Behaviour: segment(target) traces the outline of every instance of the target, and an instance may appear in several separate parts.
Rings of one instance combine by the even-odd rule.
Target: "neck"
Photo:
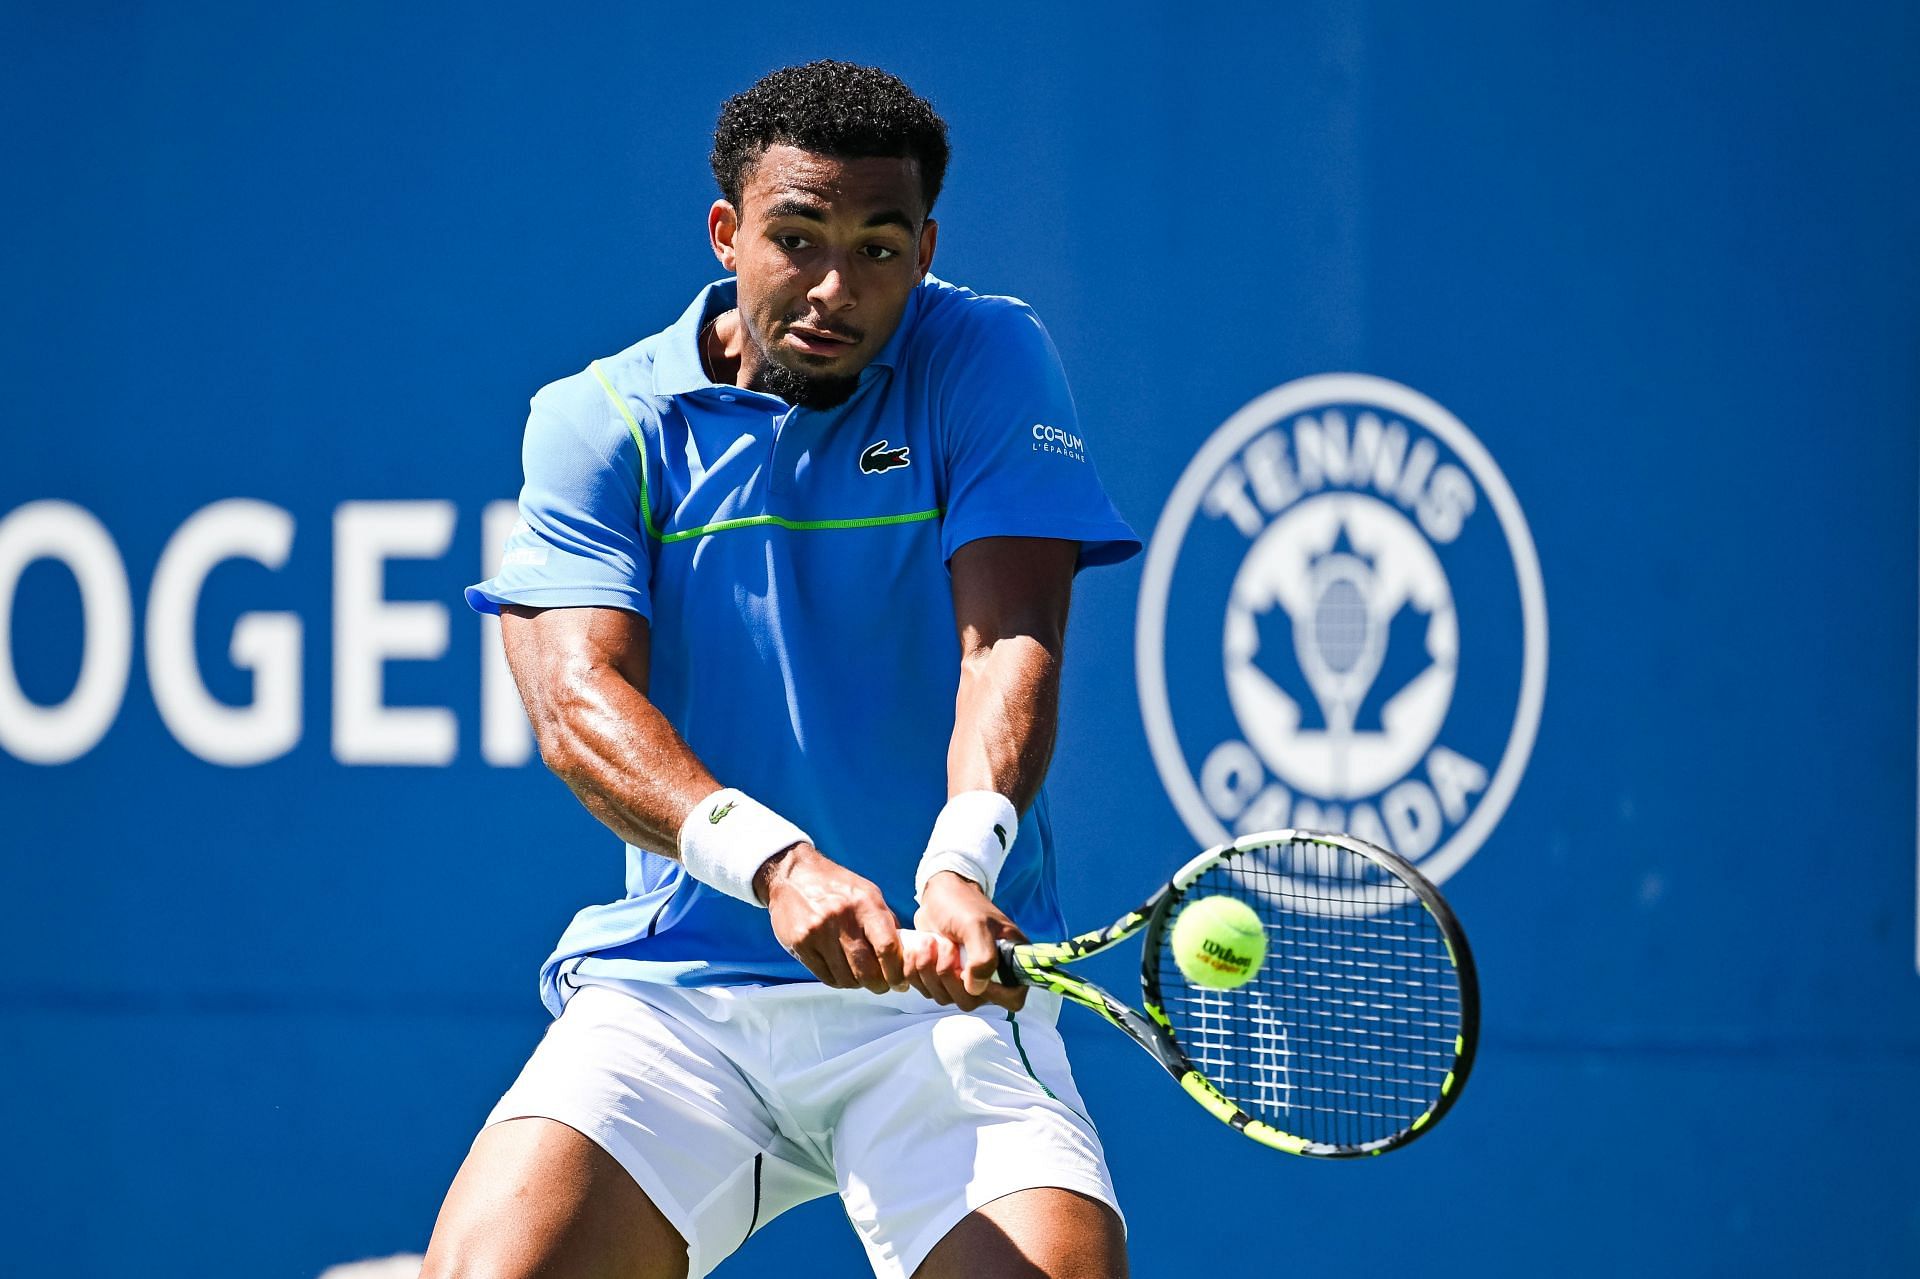
[[[729,384],[746,387],[756,369],[739,313],[736,309],[727,311],[715,317],[702,335],[701,356],[709,377],[717,384]]]

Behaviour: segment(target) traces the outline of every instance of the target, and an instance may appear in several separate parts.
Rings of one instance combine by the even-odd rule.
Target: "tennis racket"
[[[1206,1111],[1257,1142],[1294,1154],[1328,1159],[1375,1155],[1404,1145],[1430,1129],[1457,1099],[1472,1066],[1478,1029],[1478,982],[1465,935],[1439,892],[1407,860],[1344,834],[1283,830],[1249,835],[1195,857],[1143,904],[1106,927],[1058,943],[1001,944],[1000,982],[1044,988],[1098,1013],[1148,1051]],[[1231,897],[1253,909],[1267,936],[1265,960],[1246,983],[1227,990],[1195,983],[1182,971],[1171,950],[1173,925],[1184,903],[1215,896]],[[1137,1011],[1094,984],[1062,969],[1142,933],[1141,1009]]]

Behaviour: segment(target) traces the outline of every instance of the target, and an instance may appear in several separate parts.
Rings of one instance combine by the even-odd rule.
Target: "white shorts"
[[[1018,1014],[990,1005],[969,1014],[938,1006],[914,993],[877,995],[811,984],[696,988],[608,982],[581,985],[487,1122],[534,1116],[560,1121],[594,1140],[623,1166],[688,1243],[690,1279],[707,1274],[769,1220],[801,1202],[838,1192],[879,1277],[906,1279],[961,1218],[996,1198],[1032,1187],[1061,1187],[1118,1207],[1102,1150],[1071,1075],[1056,1024],[1059,997],[1034,989]]]

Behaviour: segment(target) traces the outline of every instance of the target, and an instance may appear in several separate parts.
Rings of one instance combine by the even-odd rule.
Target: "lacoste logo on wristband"
[[[1003,852],[1007,851],[1008,845],[1007,836],[1004,826],[996,823],[992,828]]]
[[[718,806],[711,811],[707,820],[712,824],[717,824],[732,811],[737,801],[730,801],[725,804]]]
[[[890,449],[888,440],[883,438],[870,446],[861,453],[858,464],[864,474],[880,474],[889,470],[910,465],[909,446],[902,446],[896,449]]]

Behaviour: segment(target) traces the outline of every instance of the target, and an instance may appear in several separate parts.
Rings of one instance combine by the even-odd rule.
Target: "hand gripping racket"
[[[1473,961],[1462,929],[1438,891],[1402,857],[1344,834],[1286,830],[1249,835],[1197,856],[1141,906],[1101,930],[1054,943],[1001,944],[1000,982],[1045,988],[1098,1013],[1145,1048],[1207,1112],[1258,1142],[1298,1155],[1332,1158],[1376,1155],[1407,1143],[1431,1128],[1459,1096],[1473,1061],[1478,1025],[1478,991]],[[1187,978],[1171,952],[1173,925],[1184,904],[1214,895],[1232,897],[1252,908],[1267,934],[1265,960],[1247,982],[1229,990],[1198,984]],[[1062,967],[1108,949],[1135,933],[1143,933],[1141,1013]]]

